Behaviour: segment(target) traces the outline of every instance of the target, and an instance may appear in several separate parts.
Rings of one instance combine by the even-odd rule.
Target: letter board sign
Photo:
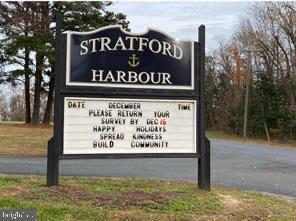
[[[153,153],[196,153],[196,130],[196,101],[192,100],[159,100],[137,99],[116,99],[65,97],[64,118],[64,154],[96,154]]]
[[[170,89],[179,89],[194,90],[194,46],[192,41],[183,41],[174,39],[161,32],[150,29],[146,32],[142,34],[133,34],[125,31],[119,26],[108,26],[91,32],[67,32],[67,56],[66,79],[66,85],[79,86],[93,86],[112,87],[135,88]]]
[[[176,40],[161,32],[151,29],[142,34],[136,34],[125,31],[119,26],[109,26],[88,32],[76,32],[68,31],[61,34],[61,15],[57,14],[55,102],[54,100],[54,135],[48,143],[47,186],[58,185],[59,169],[59,159],[84,158],[198,158],[198,174],[199,186],[204,189],[209,189],[210,181],[210,144],[205,136],[204,121],[204,114],[205,110],[204,97],[205,26],[200,26],[198,34],[200,42]]]

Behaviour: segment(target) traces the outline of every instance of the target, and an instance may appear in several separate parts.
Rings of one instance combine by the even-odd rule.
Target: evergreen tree
[[[39,124],[40,102],[41,93],[48,93],[47,103],[43,119],[43,123],[48,124],[50,119],[53,101],[55,78],[55,53],[54,49],[55,43],[55,15],[58,11],[64,16],[63,26],[63,30],[84,31],[93,30],[103,26],[114,24],[121,24],[126,30],[129,24],[126,20],[126,16],[121,13],[117,14],[110,12],[107,8],[113,3],[109,2],[78,2],[0,2],[0,33],[3,37],[0,42],[1,48],[0,62],[4,65],[12,65],[16,68],[6,73],[1,73],[1,80],[15,83],[18,81],[24,83],[25,87],[26,107],[26,123]],[[33,76],[34,82],[34,102],[31,122],[30,97],[30,80]]]
[[[0,31],[2,37],[0,41],[1,47],[1,65],[3,66],[12,64],[18,67],[6,73],[2,72],[0,76],[2,82],[7,81],[15,84],[20,80],[25,86],[25,95],[26,107],[25,122],[30,124],[31,120],[30,97],[30,78],[32,74],[32,69],[29,67],[32,65],[32,61],[30,57],[31,46],[33,45],[31,21],[32,11],[30,10],[31,4],[30,2],[0,2],[0,22],[1,26]],[[24,81],[22,80],[24,75]]]

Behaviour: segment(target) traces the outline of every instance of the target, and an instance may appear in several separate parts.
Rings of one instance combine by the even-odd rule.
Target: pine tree
[[[96,2],[0,2],[0,33],[3,37],[0,41],[1,48],[0,61],[2,65],[12,65],[17,67],[6,73],[1,73],[0,80],[14,83],[19,82],[25,84],[26,116],[26,123],[39,124],[40,104],[40,99],[41,93],[47,93],[48,97],[45,112],[43,119],[43,123],[48,124],[50,119],[53,101],[55,78],[55,53],[54,49],[55,43],[55,14],[58,12],[62,13],[64,18],[63,26],[63,30],[84,31],[93,30],[106,25],[115,24],[121,24],[126,30],[129,24],[126,20],[126,16],[120,13],[116,14],[107,10],[108,6],[112,4],[111,2]],[[33,76],[34,82],[34,99],[33,112],[31,121],[30,86],[30,82]]]

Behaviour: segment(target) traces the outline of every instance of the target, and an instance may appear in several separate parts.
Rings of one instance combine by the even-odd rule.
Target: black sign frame
[[[77,32],[69,31],[65,32],[67,49],[66,52],[66,85],[69,86],[98,87],[119,88],[151,89],[170,90],[174,89],[179,90],[194,90],[195,83],[194,80],[194,41],[182,41],[174,39],[162,32],[155,29],[147,29],[144,33],[134,34],[126,31],[119,25],[109,25],[111,26],[106,26],[93,31],[85,32]],[[119,83],[120,84],[104,83],[92,83],[88,81],[86,82],[77,80],[73,81],[71,78],[77,75],[77,71],[79,68],[79,73],[83,73],[83,77],[88,75],[91,69],[90,64],[95,68],[101,57],[94,53],[90,53],[86,55],[80,55],[77,46],[78,42],[87,42],[93,35],[96,40],[101,33],[104,37],[107,34],[116,41],[116,37],[124,38],[125,37],[139,37],[143,39],[152,35],[158,35],[169,42],[182,45],[181,48],[185,51],[181,53],[187,58],[178,59],[168,59],[169,56],[159,56],[154,53],[145,52],[144,57],[143,55],[139,66],[143,66],[143,64],[151,59],[146,59],[147,56],[154,58],[163,57],[167,60],[155,60],[147,66],[157,66],[157,68],[164,67],[166,71],[171,68],[174,72],[179,71],[179,73],[174,73],[175,76],[179,77],[179,81],[189,77],[190,79],[188,83],[184,85],[176,85],[180,82],[177,82],[173,85],[154,85]],[[120,59],[113,59],[112,63],[122,66],[121,69],[126,70],[131,67],[125,61],[129,57],[123,58],[122,57],[134,52],[131,51],[121,53],[117,53]],[[106,51],[102,52],[104,58],[99,66],[106,65],[106,63],[110,65],[108,58],[114,58],[116,54]],[[171,65],[176,64],[172,67],[165,65],[165,61],[169,61]],[[142,51],[137,51],[137,53],[141,56]],[[185,62],[189,60],[190,66]],[[92,58],[96,62],[91,62]],[[138,70],[136,66],[133,70]],[[112,35],[108,33],[112,31]],[[189,70],[191,74],[188,74]],[[72,55],[73,52],[75,56]]]
[[[199,42],[194,42],[194,86],[191,90],[185,89],[180,89],[142,88],[102,87],[69,85],[66,78],[67,60],[67,34],[61,34],[61,26],[62,18],[61,14],[57,14],[56,52],[56,72],[54,110],[54,136],[48,142],[47,178],[47,186],[59,185],[59,160],[79,158],[90,159],[98,158],[99,159],[106,158],[110,159],[127,158],[198,158],[198,185],[200,189],[210,190],[210,142],[205,136],[205,103],[204,86],[205,46],[205,26],[201,25],[198,30]],[[178,99],[187,100],[192,100],[196,101],[196,126],[196,153],[159,153],[111,154],[63,154],[63,138],[64,116],[64,97],[78,97],[90,97],[143,99],[161,99],[174,100]]]

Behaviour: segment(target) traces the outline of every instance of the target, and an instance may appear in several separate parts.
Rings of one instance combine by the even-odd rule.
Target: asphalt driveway
[[[211,173],[212,184],[222,186],[243,188],[248,190],[272,193],[296,197],[296,148],[288,148],[268,147],[261,145],[212,139],[211,142],[211,156],[212,160]],[[60,161],[60,175],[91,176],[118,177],[129,177],[152,178],[169,179],[184,180],[192,182],[197,182],[197,159],[97,159],[87,160],[83,159],[77,160],[64,160]],[[34,174],[39,175],[46,175],[46,157],[0,157],[0,173]]]

